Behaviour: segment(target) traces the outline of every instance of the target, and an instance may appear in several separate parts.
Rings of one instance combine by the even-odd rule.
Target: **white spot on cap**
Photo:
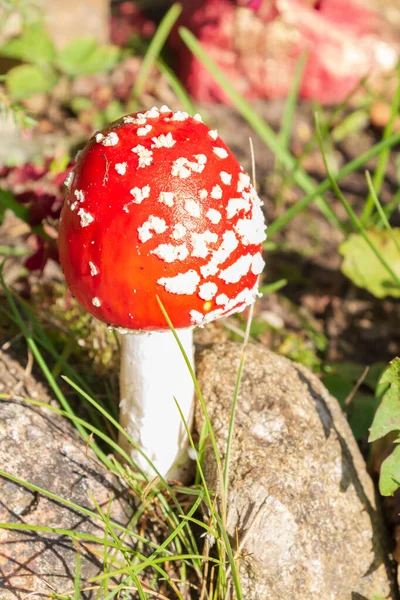
[[[100,302],[99,298],[95,297],[92,300],[92,304],[96,307],[100,307],[101,305],[101,300]]]
[[[138,156],[138,168],[143,168],[151,165],[153,157],[153,152],[150,150],[141,145],[139,145],[134,148],[132,148],[132,152],[136,153]]]
[[[209,276],[212,276],[216,274],[218,270],[218,266],[224,262],[236,249],[238,247],[239,243],[234,232],[229,230],[223,233],[222,242],[219,248],[213,251],[211,259],[209,263],[200,267],[201,274],[206,278]]]
[[[221,213],[215,209],[210,208],[207,212],[206,215],[207,218],[214,224],[218,224],[220,221],[222,217]]]
[[[139,240],[143,243],[147,241],[153,237],[152,231],[156,233],[164,233],[168,227],[167,226],[165,220],[155,216],[150,215],[147,221],[144,222],[142,226],[138,227],[138,234]]]
[[[148,118],[158,118],[160,114],[158,109],[155,106],[150,109],[146,111],[145,116]]]
[[[174,193],[170,192],[161,192],[159,196],[158,201],[164,204],[169,207],[172,207],[174,203]]]
[[[191,323],[195,325],[199,325],[203,322],[204,318],[204,315],[198,311],[194,310],[191,310],[189,314],[190,314],[191,319]]]
[[[202,123],[203,121],[203,120],[200,114],[198,113],[196,113],[193,117],[193,119]]]
[[[142,127],[139,127],[136,132],[138,136],[144,136],[148,134],[152,129],[152,126],[150,125],[146,125]]]
[[[161,134],[160,136],[152,138],[153,144],[150,146],[153,148],[170,148],[174,146],[176,142],[173,137],[171,132],[170,132],[166,134],[167,135]]]
[[[220,174],[221,181],[226,185],[232,184],[231,183],[232,179],[232,175],[224,171],[221,171]]]
[[[172,112],[171,111],[171,109],[166,105],[162,105],[160,109],[159,108],[160,113]]]
[[[251,181],[249,175],[245,173],[239,173],[237,188],[238,193],[243,191],[243,190],[251,185]]]
[[[64,182],[64,184],[69,190],[71,186],[74,178],[74,171],[71,171],[67,176]]]
[[[98,274],[99,272],[99,270],[93,262],[89,261],[89,265],[90,271],[91,276],[94,276]]]
[[[76,190],[75,189],[74,194],[76,198],[80,203],[84,202],[84,194],[82,190]]]
[[[127,162],[124,162],[120,163],[116,163],[115,165],[115,169],[119,175],[125,175],[127,168]]]
[[[247,275],[252,265],[253,255],[248,254],[242,256],[234,263],[219,273],[218,277],[223,280],[227,283],[237,283],[243,276]]]
[[[199,297],[207,301],[211,300],[214,297],[218,290],[218,286],[215,283],[211,282],[207,282],[203,284],[202,284],[199,289]]]
[[[200,217],[201,215],[201,210],[199,204],[195,201],[191,199],[186,199],[185,202],[185,211],[193,217]]]
[[[259,252],[258,254],[254,255],[252,261],[251,270],[254,275],[258,275],[262,273],[263,270],[265,265],[265,261],[263,260],[262,256]]]
[[[239,211],[243,210],[246,212],[250,211],[251,205],[249,199],[241,197],[242,198],[233,198],[229,200],[227,207],[227,218],[230,219],[234,217]]]
[[[111,132],[106,136],[105,135],[104,139],[100,140],[101,142],[104,146],[114,146],[118,144],[119,140],[118,136],[115,132]],[[98,141],[97,136],[96,137],[96,141]]]
[[[178,111],[173,114],[172,119],[174,121],[182,121],[186,120],[189,116],[188,113],[180,111]]]
[[[99,143],[104,139],[104,135],[101,133],[97,133],[95,136],[96,142]]]
[[[74,202],[70,205],[70,207],[71,211],[75,211],[78,205],[78,202],[76,201]]]
[[[186,235],[186,229],[182,224],[178,223],[174,226],[174,227],[171,237],[176,240],[180,239]]]
[[[237,233],[241,236],[242,242],[244,245],[257,244],[261,244],[266,238],[264,216],[261,209],[258,205],[253,205],[252,215],[250,219],[239,219],[234,228]]]
[[[210,130],[209,129],[208,134],[213,140],[216,140],[218,137],[218,131],[216,130]]]
[[[126,124],[135,124],[137,123],[137,119],[129,115],[123,117],[123,122]]]
[[[186,259],[189,254],[189,252],[185,244],[175,246],[172,244],[161,244],[149,253],[154,254],[167,263],[171,263],[177,260],[182,261]]]
[[[219,158],[223,159],[228,157],[228,153],[227,150],[221,147],[215,147],[214,146],[213,151]]]
[[[212,190],[211,193],[211,197],[214,199],[221,199],[223,194],[222,192],[222,188],[218,185],[215,185]]]
[[[208,195],[208,193],[206,189],[201,189],[199,192],[199,198],[202,200],[206,199]]]
[[[81,226],[84,227],[88,226],[90,223],[94,221],[94,217],[89,213],[83,210],[85,209],[81,208],[80,209],[77,214],[80,216],[81,222]]]
[[[193,248],[191,256],[199,258],[206,258],[210,252],[210,251],[207,245],[209,243],[216,243],[218,240],[218,235],[209,231],[206,231],[202,233],[191,233],[191,239]]]
[[[190,270],[184,273],[180,273],[173,277],[165,277],[158,280],[157,282],[165,288],[169,292],[181,295],[189,295],[193,294],[196,290],[197,286],[200,281],[200,277],[198,273],[194,270]]]
[[[181,157],[175,160],[172,165],[171,174],[180,178],[187,178],[194,172],[201,173],[204,169],[205,165],[207,161],[207,157],[203,154],[193,155],[197,162],[191,161],[184,157]]]
[[[150,187],[151,186],[147,185],[142,188],[140,188],[136,187],[130,190],[130,194],[135,198],[131,201],[136,204],[140,204],[144,199],[149,197],[150,193]]]
[[[224,305],[228,304],[229,300],[228,296],[225,294],[221,294],[217,296],[215,301],[217,305]]]

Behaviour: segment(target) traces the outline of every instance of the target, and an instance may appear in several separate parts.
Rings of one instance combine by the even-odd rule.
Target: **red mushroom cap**
[[[265,238],[265,227],[261,204],[256,192],[232,153],[214,131],[202,123],[200,116],[189,117],[185,112],[172,112],[166,107],[124,117],[93,137],[80,155],[74,173],[66,183],[68,189],[60,220],[59,239],[60,260],[71,291],[86,310],[97,318],[114,326],[135,330],[159,330],[168,328],[156,299],[158,294],[175,327],[181,328],[204,324],[218,317],[236,312],[253,302],[258,292],[258,277],[263,268],[262,243]]]

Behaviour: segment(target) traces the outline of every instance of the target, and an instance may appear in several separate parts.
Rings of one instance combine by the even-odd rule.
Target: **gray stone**
[[[244,599],[249,600],[350,600],[373,597],[396,598],[386,550],[385,530],[376,504],[374,489],[355,441],[339,406],[316,377],[304,368],[259,346],[252,345],[248,347],[238,403],[230,466],[227,529],[233,541],[237,532],[243,544],[240,568]],[[197,373],[220,450],[224,456],[229,418],[241,351],[241,347],[232,343],[206,347],[198,353]],[[216,489],[218,480],[212,449],[208,447],[205,459],[205,473],[210,489]],[[202,420],[199,408],[196,417],[197,427]]]
[[[96,511],[93,497],[106,513],[109,499],[113,498],[111,506],[111,519],[125,526],[129,521],[132,511],[116,483],[77,436],[69,422],[45,409],[41,409],[16,400],[0,400],[0,469],[79,505]],[[0,600],[21,600],[34,591],[40,597],[54,591],[60,594],[73,590],[73,580],[77,549],[82,553],[82,574],[84,579],[102,571],[101,559],[90,551],[90,542],[74,546],[69,537],[50,533],[34,533],[0,529]],[[0,477],[0,523],[14,523],[55,527],[87,533],[100,537],[105,536],[100,522],[13,482],[5,477]],[[0,392],[35,397],[45,402],[52,402],[45,388],[32,377],[27,377],[19,364],[0,350]],[[82,594],[82,599],[92,597],[88,594]]]

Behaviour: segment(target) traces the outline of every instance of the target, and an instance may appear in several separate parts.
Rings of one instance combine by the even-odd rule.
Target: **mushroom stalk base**
[[[178,403],[188,427],[192,425],[194,395],[194,387],[192,379],[182,354],[172,332],[162,331],[121,334],[120,409],[120,424],[152,462],[161,475],[182,481],[187,481],[189,474],[188,441],[184,425],[173,397]],[[132,458],[139,467],[152,479],[156,474],[149,464],[127,440],[124,436],[120,435],[119,444]],[[192,366],[194,365],[193,348],[193,329],[183,329],[178,331],[178,335]]]

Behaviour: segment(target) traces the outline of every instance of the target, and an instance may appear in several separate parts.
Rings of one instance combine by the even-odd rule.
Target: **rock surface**
[[[106,471],[95,461],[91,452],[86,453],[84,444],[78,440],[69,422],[47,411],[15,401],[0,400],[0,469],[84,507],[95,510],[92,497],[107,511],[108,500],[112,496],[111,519],[123,525],[128,523],[131,511]],[[82,574],[84,579],[98,573],[101,568],[95,555],[89,552],[83,543],[75,547],[69,537],[45,533],[22,532],[0,529],[0,600],[23,600],[29,593],[36,592],[35,597],[43,597],[53,590],[60,594],[68,591],[73,592],[73,581],[77,548],[82,554]],[[62,505],[11,481],[5,477],[0,477],[0,523],[15,523],[56,527],[88,533],[100,537],[104,535],[100,522]],[[33,377],[26,378],[21,366],[0,350],[0,393],[9,393],[32,396],[45,402],[51,401],[44,387],[37,383]],[[82,594],[81,598],[86,599],[92,596]]]
[[[317,378],[304,368],[259,346],[249,346],[239,395],[231,459],[227,522],[229,534],[235,539],[236,528],[240,539],[244,541],[242,551],[246,556],[240,560],[243,594],[245,600],[307,600],[320,598],[326,600],[371,600],[373,596],[396,599],[385,549],[385,531],[375,502],[373,485],[366,471],[364,462],[341,410]],[[240,346],[229,343],[206,347],[198,353],[197,374],[222,456],[226,444],[228,424],[241,350]],[[208,448],[205,461],[205,473],[211,490],[217,488],[217,479],[212,450]],[[196,417],[197,425],[202,419],[198,409]]]

